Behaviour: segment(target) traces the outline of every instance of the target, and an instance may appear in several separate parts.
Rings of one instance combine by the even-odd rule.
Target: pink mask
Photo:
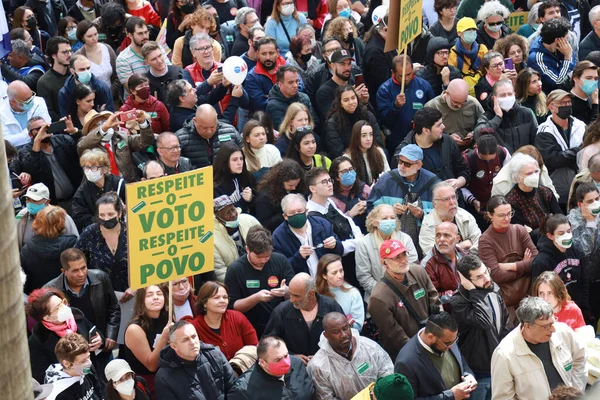
[[[272,375],[281,376],[282,376],[288,373],[290,369],[291,365],[291,360],[289,356],[288,354],[288,356],[284,358],[278,362],[268,364],[269,370]]]

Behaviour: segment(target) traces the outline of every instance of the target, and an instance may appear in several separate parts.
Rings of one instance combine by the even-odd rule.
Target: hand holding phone
[[[66,125],[66,121],[62,120],[57,122],[53,123],[48,127],[47,132],[52,134],[65,131],[67,127]]]
[[[355,86],[358,86],[364,83],[364,79],[363,74],[356,74],[355,77]]]
[[[510,70],[514,70],[514,64],[512,59],[510,58],[506,58],[504,59],[505,69]]]
[[[119,117],[121,122],[125,122],[136,119],[137,118],[136,111],[135,109],[127,111],[121,113]]]

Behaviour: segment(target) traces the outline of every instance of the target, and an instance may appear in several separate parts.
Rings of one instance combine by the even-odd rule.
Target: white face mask
[[[537,188],[539,185],[539,173],[535,173],[530,175],[529,175],[524,178],[523,183],[526,186],[532,188]]]
[[[567,232],[559,237],[555,237],[554,241],[556,245],[561,247],[564,248],[570,248],[572,245],[572,240],[573,236],[571,232]]]
[[[114,133],[114,129],[113,128],[109,128],[106,132],[105,134],[102,138],[102,142],[109,142],[111,139]]]
[[[73,316],[71,308],[67,306],[62,306],[57,313],[57,320],[60,322],[64,322],[73,318]]]
[[[293,14],[294,10],[295,9],[293,4],[289,4],[291,5],[286,5],[282,7],[281,12],[281,14],[285,16],[289,16]]]
[[[103,174],[101,170],[96,171],[86,170],[85,173],[87,180],[93,183],[95,183],[99,181],[102,178]]]
[[[498,98],[498,100],[500,107],[503,111],[509,111],[514,105],[516,100],[514,95],[510,96],[509,96],[502,98]]]
[[[587,205],[588,209],[592,215],[597,216],[599,213],[600,215],[600,201],[598,200],[596,200],[588,206]]]
[[[133,379],[129,379],[116,385],[115,388],[119,393],[123,395],[130,396],[133,392],[135,384],[134,380]]]

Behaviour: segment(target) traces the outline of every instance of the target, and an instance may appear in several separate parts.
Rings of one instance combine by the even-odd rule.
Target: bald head
[[[466,102],[468,98],[469,88],[468,84],[462,79],[453,79],[449,84],[446,91],[448,96],[447,95],[446,101],[452,109],[459,109]]]
[[[165,176],[165,172],[163,166],[159,162],[152,160],[151,160],[144,166],[143,173],[145,180],[149,180]]]
[[[455,234],[458,234],[458,230],[457,225],[451,222],[441,222],[436,228],[436,233],[438,232],[445,231],[449,231]]]
[[[305,292],[308,291],[307,288],[313,280],[313,278],[307,273],[302,272],[295,275],[292,279],[289,284],[290,288],[293,286],[299,289],[301,289],[305,291]]]
[[[451,222],[442,222],[436,227],[435,234],[435,246],[438,252],[447,256],[451,256],[455,251],[455,246],[459,243],[460,237],[457,226]]]
[[[213,137],[217,130],[218,126],[217,113],[213,106],[207,104],[203,104],[197,107],[196,115],[193,120],[197,131],[200,136],[205,139],[209,139]]]
[[[299,273],[292,278],[292,279],[289,283],[289,287],[290,301],[296,309],[312,310],[316,302],[315,289],[315,281],[308,273]]]
[[[18,112],[24,112],[24,103],[29,101],[33,101],[33,93],[29,86],[22,81],[17,80],[10,83],[7,88],[7,94],[9,101],[11,107],[13,111]]]

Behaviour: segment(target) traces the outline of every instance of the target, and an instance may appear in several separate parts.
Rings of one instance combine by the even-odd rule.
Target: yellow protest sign
[[[183,173],[126,185],[128,241],[129,281],[131,289],[135,289],[214,270],[214,255],[213,178],[212,166]]]
[[[401,53],[411,41],[415,39],[422,31],[422,0],[409,0],[400,3],[400,19],[398,41],[398,52]]]
[[[508,19],[506,23],[511,30],[516,33],[520,27],[528,23],[528,12],[514,12],[510,14]]]

